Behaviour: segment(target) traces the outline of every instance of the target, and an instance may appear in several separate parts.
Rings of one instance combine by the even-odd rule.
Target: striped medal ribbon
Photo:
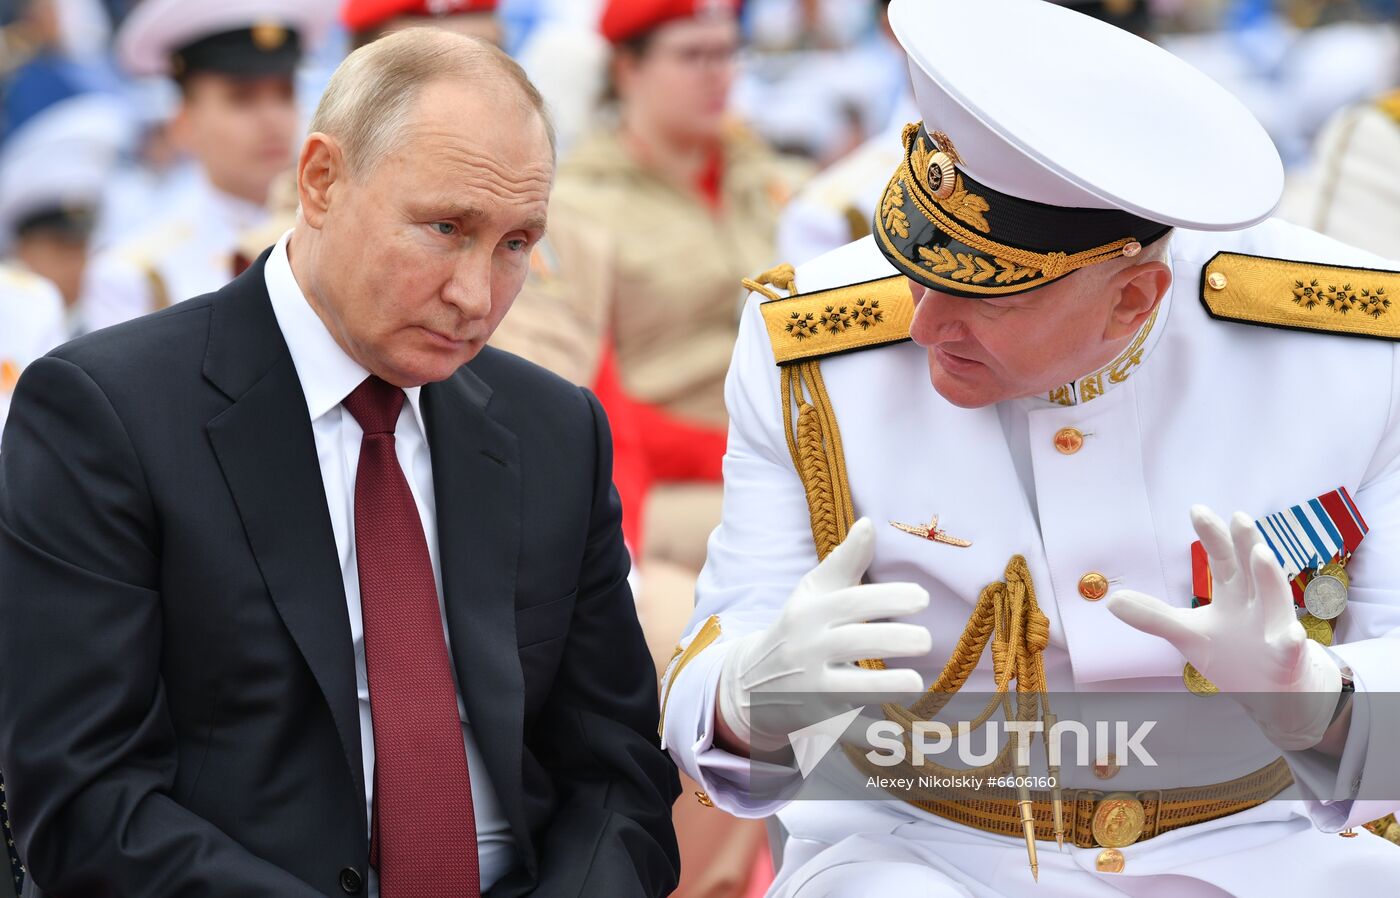
[[[1299,608],[1325,620],[1333,619],[1345,609],[1346,589],[1349,585],[1344,565],[1358,548],[1369,528],[1345,487],[1340,487],[1318,497],[1260,519],[1255,523],[1265,542],[1284,571],[1293,591],[1295,603]],[[1212,593],[1212,577],[1204,548],[1199,540],[1191,545],[1193,593],[1193,607],[1209,603]]]

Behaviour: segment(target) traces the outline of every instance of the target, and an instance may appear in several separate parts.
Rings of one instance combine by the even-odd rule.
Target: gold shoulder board
[[[1394,120],[1398,124],[1400,124],[1400,88],[1379,97],[1376,101],[1377,106]]]
[[[763,302],[760,307],[777,362],[780,366],[908,340],[914,307],[907,280],[901,275]]]
[[[1202,301],[1211,315],[1216,319],[1293,329],[1400,341],[1400,307],[1392,307],[1400,298],[1400,272],[1320,264],[1222,252],[1211,259],[1203,269],[1201,285]]]

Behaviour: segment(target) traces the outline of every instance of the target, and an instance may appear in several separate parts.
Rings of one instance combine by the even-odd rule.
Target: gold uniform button
[[[1101,573],[1093,571],[1083,574],[1078,583],[1078,591],[1083,598],[1090,601],[1097,601],[1103,598],[1108,592],[1108,579]]]
[[[1121,851],[1111,848],[1106,848],[1099,853],[1096,859],[1096,866],[1099,873],[1120,873],[1125,867],[1125,858]]]
[[[1207,277],[1207,283],[1209,287],[1217,291],[1225,289],[1228,284],[1228,280],[1225,274],[1217,271],[1218,272],[1211,272]]]
[[[1066,426],[1055,433],[1053,441],[1055,447],[1061,454],[1070,455],[1077,453],[1082,448],[1084,441],[1084,434],[1076,428]]]
[[[1112,779],[1122,767],[1118,764],[1114,755],[1109,755],[1104,760],[1094,763],[1094,773],[1097,778],[1103,780]]]
[[[713,803],[709,796],[703,791],[697,790],[694,794],[699,804],[705,807],[714,807]]]

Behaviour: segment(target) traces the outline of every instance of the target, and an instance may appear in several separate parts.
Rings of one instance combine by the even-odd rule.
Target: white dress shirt
[[[289,348],[308,407],[333,532],[338,552],[355,655],[360,727],[368,816],[372,803],[375,755],[354,532],[354,493],[362,431],[355,419],[340,403],[370,374],[341,349],[309,304],[293,275],[288,256],[289,231],[278,241],[265,266],[265,280],[278,325]],[[479,852],[481,886],[484,891],[514,866],[516,858],[515,842],[469,724],[454,667],[454,680],[470,775]],[[405,388],[406,399],[395,429],[396,455],[417,505],[430,556],[441,612],[443,597],[431,461],[420,404],[421,387]],[[371,870],[369,895],[377,896],[377,877]]]

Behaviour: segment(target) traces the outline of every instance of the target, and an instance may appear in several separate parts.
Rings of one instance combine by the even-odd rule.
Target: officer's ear
[[[1115,273],[1109,280],[1108,287],[1113,303],[1104,336],[1106,340],[1121,339],[1135,334],[1153,312],[1170,287],[1171,273],[1167,265],[1160,260],[1150,260],[1130,265]]]
[[[319,230],[322,226],[331,202],[332,189],[337,183],[345,180],[347,174],[343,152],[333,137],[318,131],[310,134],[303,145],[298,163],[297,174],[297,187],[302,216],[309,226]]]

